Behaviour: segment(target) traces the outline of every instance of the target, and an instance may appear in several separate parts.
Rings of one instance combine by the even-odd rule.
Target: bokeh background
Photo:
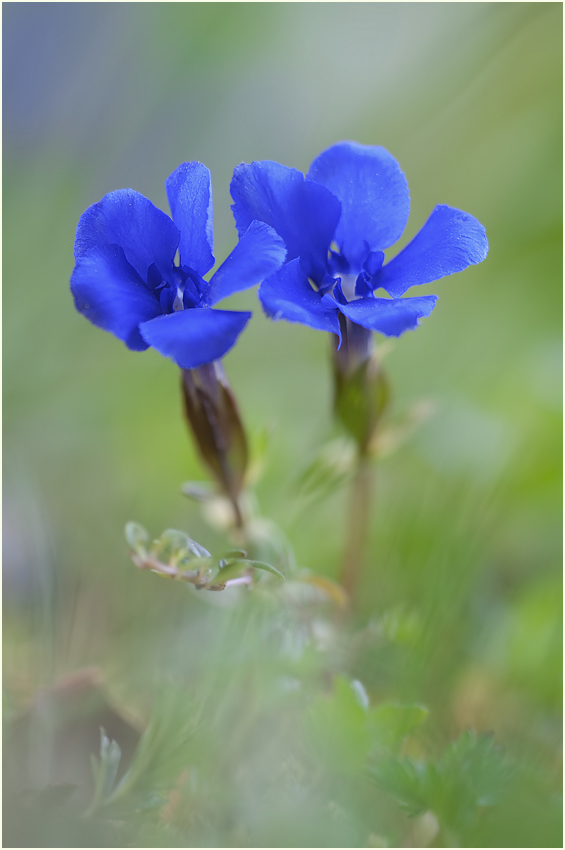
[[[430,707],[431,738],[444,743],[469,726],[494,733],[496,740],[549,778],[558,776],[561,677],[560,622],[562,6],[554,3],[3,3],[4,203],[4,690],[7,721],[20,716],[39,689],[88,666],[95,667],[114,703],[142,728],[156,693],[176,677],[196,676],[194,658],[221,634],[227,612],[132,567],[123,537],[124,523],[135,518],[157,536],[166,527],[182,528],[210,549],[221,536],[179,492],[182,481],[206,478],[182,422],[177,368],[155,352],[135,353],[76,314],[68,287],[75,227],[82,212],[110,190],[133,187],[167,211],[164,180],[182,160],[201,160],[213,173],[215,253],[220,262],[237,242],[228,197],[232,169],[241,161],[272,159],[305,171],[317,153],[342,138],[384,146],[396,157],[407,177],[412,198],[408,230],[390,257],[417,232],[438,202],[469,211],[485,225],[491,248],[485,263],[423,288],[440,296],[435,312],[419,329],[392,343],[384,361],[394,392],[393,421],[423,401],[432,412],[403,446],[380,462],[370,552],[360,598],[359,622],[388,617],[390,642],[365,655],[354,671],[371,696],[416,700]],[[332,577],[337,576],[348,488],[337,486],[317,500],[302,499],[297,483],[323,442],[332,438],[329,345],[325,335],[301,326],[266,321],[253,291],[232,298],[233,307],[253,309],[254,319],[224,363],[252,434],[269,433],[264,472],[255,489],[259,507],[290,538],[298,564]],[[542,846],[537,824],[526,846]]]

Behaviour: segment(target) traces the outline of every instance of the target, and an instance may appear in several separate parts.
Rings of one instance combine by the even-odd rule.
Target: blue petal
[[[174,360],[180,368],[189,369],[211,362],[222,357],[233,346],[252,314],[248,312],[239,312],[216,310],[205,308],[194,308],[173,313],[142,324],[140,330],[144,340],[162,354]]]
[[[328,263],[331,273],[337,276],[342,275],[349,274],[351,270],[349,263],[344,256],[332,250],[329,251]]]
[[[348,301],[343,292],[342,283],[341,278],[337,278],[333,291],[333,296],[336,301],[341,305],[347,305]]]
[[[406,180],[396,160],[382,147],[365,146],[352,142],[341,142],[331,147],[317,157],[311,165],[307,178],[327,187],[342,204],[342,213],[335,235],[335,240],[343,254],[349,262],[353,273],[359,272],[368,251],[384,250],[398,240],[404,229],[409,215],[409,195]]]
[[[411,330],[417,327],[421,318],[429,315],[433,309],[437,300],[436,295],[399,299],[367,298],[355,300],[345,305],[339,305],[340,311],[353,322],[371,330],[377,331],[385,335],[398,337],[407,330]]]
[[[179,252],[182,264],[196,270],[201,276],[214,266],[212,216],[213,216],[211,179],[209,170],[202,163],[194,161],[181,164],[167,179],[165,185],[173,219],[180,232]]]
[[[332,194],[318,184],[306,181],[300,172],[271,161],[264,161],[240,165],[235,168],[230,190],[234,202],[232,209],[240,237],[254,219],[260,220],[272,227],[282,238],[286,244],[288,260],[310,254],[319,262],[326,263],[328,248],[333,238],[340,214],[340,204]]]
[[[262,283],[258,295],[267,316],[275,320],[281,319],[304,324],[316,329],[331,332],[340,335],[337,305],[330,296],[322,298],[311,286],[307,277],[301,269],[299,259],[295,259],[273,274]]]
[[[185,281],[183,295],[183,304],[185,309],[191,309],[201,305],[201,292],[206,284],[199,275],[195,281],[193,276],[197,276],[195,272],[192,272]]]
[[[146,287],[134,268],[127,262],[123,250],[117,246],[94,247],[80,256],[71,278],[71,288],[77,310],[97,326],[112,333],[127,344],[129,348],[135,350],[144,350],[148,347],[137,330],[140,323],[153,319],[162,312],[158,300]]]
[[[367,280],[371,280],[365,272],[360,272],[356,280],[355,289],[355,295],[359,297],[372,297],[373,293],[372,287]]]
[[[383,251],[378,251],[376,252],[370,252],[365,261],[363,267],[364,271],[372,278],[382,268],[385,256]]]
[[[400,296],[413,285],[424,284],[465,269],[468,265],[478,263],[485,259],[488,251],[488,244],[484,227],[471,215],[445,205],[440,205],[435,208],[427,222],[411,242],[379,272],[373,281],[378,287],[382,287],[394,297]]]
[[[145,282],[149,268],[154,262],[163,278],[168,276],[179,241],[179,232],[169,217],[159,210],[144,196],[130,189],[124,189],[109,193],[99,202],[90,207],[81,217],[77,229],[75,243],[75,259],[78,260],[85,252],[94,247],[102,247],[114,244],[122,248],[128,261],[135,269]]]
[[[173,312],[173,305],[177,295],[177,288],[167,284],[160,290],[159,299],[161,309],[161,313],[166,314]]]
[[[212,277],[203,295],[202,304],[212,305],[234,293],[256,285],[278,269],[283,264],[286,254],[284,243],[274,230],[263,222],[254,221],[250,225],[235,248]]]

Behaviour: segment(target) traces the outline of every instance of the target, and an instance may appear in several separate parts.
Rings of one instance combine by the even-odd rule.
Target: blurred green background
[[[430,739],[440,747],[467,727],[493,732],[497,741],[551,779],[559,773],[561,666],[561,320],[562,6],[553,3],[4,3],[3,13],[4,71],[4,696],[8,719],[19,716],[39,688],[90,664],[98,668],[113,701],[143,725],[156,694],[173,681],[197,691],[199,659],[213,645],[220,654],[228,613],[134,568],[127,556],[122,527],[133,518],[157,535],[166,527],[183,528],[209,549],[219,537],[179,490],[183,480],[205,478],[182,421],[177,369],[155,352],[135,353],[76,314],[69,291],[74,233],[81,212],[112,189],[133,187],[168,212],[163,181],[182,160],[201,160],[213,173],[215,254],[220,263],[237,241],[228,198],[231,173],[238,162],[269,158],[305,171],[317,153],[342,138],[386,147],[397,159],[407,177],[412,201],[408,228],[392,255],[417,232],[438,202],[468,211],[485,225],[491,248],[485,263],[422,289],[440,295],[434,315],[390,346],[385,362],[394,393],[393,419],[425,400],[434,411],[403,447],[380,462],[370,552],[360,597],[359,624],[391,622],[389,643],[376,641],[346,672],[362,681],[371,697],[420,701],[430,708]],[[300,499],[296,480],[332,432],[329,339],[310,328],[265,320],[253,291],[232,298],[233,307],[253,309],[254,319],[224,363],[251,433],[270,429],[265,469],[255,491],[262,513],[280,526],[292,543],[298,564],[331,577],[337,576],[348,488],[340,487],[314,502]],[[241,844],[274,839],[251,830]]]

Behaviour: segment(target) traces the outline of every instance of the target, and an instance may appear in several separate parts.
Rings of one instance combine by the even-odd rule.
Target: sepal
[[[389,402],[390,394],[389,385],[379,360],[374,352],[371,332],[345,319],[340,322],[342,333],[342,344],[339,350],[334,352],[334,414],[355,441],[361,455],[367,455],[374,440],[379,422]]]
[[[202,458],[232,503],[236,516],[236,525],[242,524],[238,502],[242,490],[248,462],[248,445],[245,431],[233,393],[220,363],[217,361],[195,369],[181,371],[181,383],[186,416]]]

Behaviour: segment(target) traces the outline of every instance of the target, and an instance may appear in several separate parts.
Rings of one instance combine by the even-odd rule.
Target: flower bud
[[[248,461],[247,439],[235,398],[225,375],[221,361],[215,361],[194,369],[181,370],[181,382],[186,416],[202,458],[232,503],[236,514],[236,524],[241,526],[241,517],[238,501],[242,488]]]

